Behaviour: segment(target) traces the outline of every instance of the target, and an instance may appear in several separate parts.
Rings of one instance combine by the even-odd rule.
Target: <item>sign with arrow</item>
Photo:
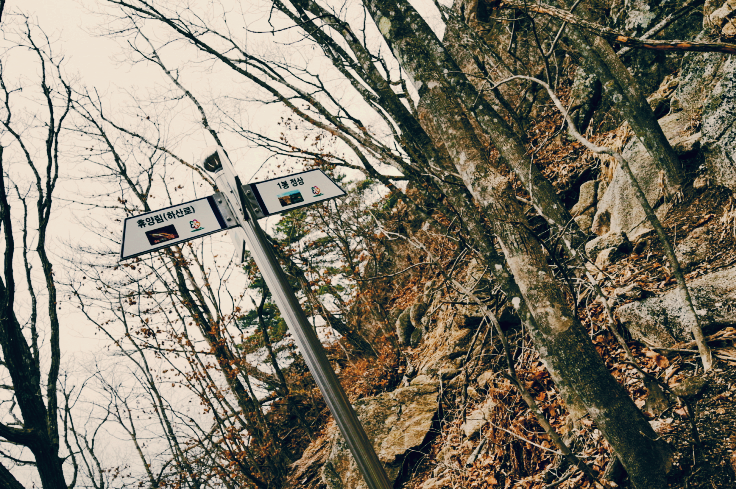
[[[223,194],[218,192],[214,195],[125,219],[121,252],[121,261],[238,226],[227,205],[223,203]],[[244,192],[253,208],[255,217],[259,219],[334,198],[346,195],[345,191],[341,188],[322,171],[317,169],[246,185],[242,185]]]
[[[346,195],[345,191],[341,188],[321,170],[317,169],[255,183],[249,185],[261,210],[265,216],[282,213],[295,208],[311,205],[315,203]]]

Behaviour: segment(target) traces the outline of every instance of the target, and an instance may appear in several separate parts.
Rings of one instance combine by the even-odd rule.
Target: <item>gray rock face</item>
[[[601,235],[610,231],[637,234],[640,228],[649,226],[644,212],[636,197],[632,186],[621,168],[617,166],[612,180],[600,200],[593,221],[592,232]],[[654,206],[659,201],[667,187],[667,183],[662,181],[658,164],[649,154],[640,142],[635,137],[624,148],[622,154],[629,162],[633,172],[649,203]],[[658,121],[665,135],[674,147],[692,136],[688,129],[691,124],[691,117],[683,111],[665,116]]]
[[[448,328],[444,330],[442,327],[436,328],[429,332],[423,340],[422,351],[418,359],[418,369],[420,374],[437,377],[442,369],[454,365],[452,358],[457,358],[462,359],[467,352],[470,343],[475,331],[468,329],[456,329],[453,325]]]
[[[580,186],[579,198],[577,203],[572,208],[570,212],[572,216],[577,216],[583,213],[596,204],[596,193],[598,182],[594,180],[591,180],[584,183]]]
[[[719,79],[721,67],[728,57],[719,53],[701,53],[689,52],[683,56],[681,73],[679,79],[679,84],[672,100],[672,110],[681,110],[694,118],[698,118],[709,94]],[[695,40],[706,42],[709,40],[705,34],[701,33]]]
[[[675,249],[676,256],[682,268],[687,270],[704,261],[711,250],[709,249],[710,245],[707,240],[702,239],[708,232],[708,227],[699,227],[692,231]]]
[[[589,234],[593,223],[593,218],[592,213],[585,213],[574,218],[574,220],[580,229],[584,234]]]
[[[656,0],[629,0],[625,2],[611,4],[611,19],[614,27],[636,36],[641,35],[680,6],[677,2],[664,2]],[[648,93],[655,90],[664,77],[676,67],[677,56],[667,53],[641,49],[630,51],[625,58],[625,62],[644,91]],[[701,24],[695,15],[678,20],[662,31],[663,39],[692,39],[701,30]]]
[[[680,110],[694,122],[701,121],[702,138],[700,143],[705,159],[709,180],[713,183],[736,189],[736,63],[733,57],[718,53],[687,53],[683,58],[679,85],[675,93],[672,104],[673,110]],[[729,0],[724,3],[716,2],[716,10],[710,14],[710,20],[715,27],[724,26],[733,26],[736,15],[734,8],[736,2]],[[697,36],[696,40],[709,41],[714,39],[707,37],[711,29],[706,29]]]
[[[604,250],[613,249],[613,253],[627,254],[631,252],[633,248],[625,232],[609,232],[586,243],[585,248],[587,254],[592,260],[596,261],[598,257]]]
[[[701,131],[703,135],[702,144],[709,175],[714,183],[736,190],[736,59],[730,57],[724,64],[720,72],[720,78],[706,100],[703,110]]]
[[[421,376],[414,379],[410,385],[391,392],[358,401],[355,406],[359,418],[372,442],[380,460],[384,464],[389,480],[393,483],[399,475],[403,458],[409,451],[422,445],[427,437],[437,410],[438,387],[425,376]],[[327,461],[322,470],[322,479],[329,489],[368,489],[342,436],[337,429],[333,430],[332,447]]]
[[[624,305],[618,311],[620,320],[636,339],[650,346],[668,348],[681,341],[691,340],[684,307],[677,290],[672,290],[660,296]],[[736,267],[704,276],[692,281],[688,284],[696,306],[696,310],[706,333],[720,326],[736,324]]]

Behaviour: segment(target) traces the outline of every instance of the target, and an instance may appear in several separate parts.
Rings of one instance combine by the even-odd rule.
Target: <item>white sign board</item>
[[[214,233],[228,228],[212,196],[200,199],[125,219],[121,253],[121,260],[141,255],[159,249]]]
[[[227,204],[223,204],[223,195],[217,192],[215,195],[125,219],[120,260],[131,258],[237,226]],[[345,195],[344,191],[321,170],[309,171],[243,186],[247,198],[257,205],[256,218],[264,217]],[[237,233],[232,236],[238,239]]]
[[[281,213],[293,209],[313,204],[322,201],[346,195],[344,191],[321,170],[311,170],[304,172],[290,175],[261,182],[251,183],[250,187],[253,191],[265,215],[271,215]]]

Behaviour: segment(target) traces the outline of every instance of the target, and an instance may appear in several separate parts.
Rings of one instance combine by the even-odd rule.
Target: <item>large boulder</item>
[[[625,232],[610,232],[598,237],[597,237],[586,243],[585,248],[587,254],[591,260],[596,261],[598,256],[604,251],[609,249],[613,249],[613,252],[622,257],[632,251],[633,247]],[[618,257],[612,257],[612,259],[616,259]]]
[[[594,212],[587,212],[587,213],[574,217],[574,221],[578,226],[581,232],[585,234],[589,234],[593,223],[593,218]]]
[[[617,311],[621,322],[631,333],[634,338],[652,347],[670,348],[678,342],[692,340],[689,330],[686,309],[681,300],[679,291],[675,289],[660,296],[624,305]],[[689,283],[689,288],[696,305],[696,311],[706,334],[721,326],[736,324],[736,267],[729,269],[703,276]]]
[[[720,53],[708,53],[688,52],[683,55],[678,87],[673,95],[671,107],[673,111],[683,111],[695,121],[699,120],[703,105],[716,83],[720,80],[722,66],[730,56]],[[705,42],[712,41],[707,37],[706,30],[697,36],[696,40]]]
[[[392,392],[357,401],[354,406],[362,424],[386,470],[389,479],[392,484],[399,476],[404,458],[425,443],[437,411],[439,394],[437,382],[426,376],[418,376],[409,386],[396,389]],[[337,429],[332,427],[332,448],[322,471],[322,480],[329,489],[368,489],[342,436]]]
[[[631,183],[621,168],[617,167],[611,181],[599,202],[591,230],[599,235],[611,232],[625,232],[633,236],[650,228],[644,211],[638,201]],[[650,155],[638,139],[632,138],[624,148],[622,154],[628,161],[639,184],[651,205],[655,206],[668,190],[667,183],[662,180],[659,164]],[[665,116],[658,121],[665,135],[673,146],[689,138],[692,134],[689,129],[692,121],[689,115],[683,111]],[[660,218],[668,210],[664,204],[655,210]]]
[[[702,226],[697,228],[687,235],[685,239],[678,244],[675,250],[676,256],[681,267],[685,270],[689,270],[706,260],[708,256],[712,253],[712,243],[708,238],[711,233],[710,227]]]
[[[700,142],[705,159],[709,180],[713,183],[736,190],[736,60],[731,56],[721,53],[697,53],[693,52],[683,55],[679,84],[672,101],[672,110],[679,110],[696,125],[700,120],[702,137]],[[717,20],[716,24],[732,25],[733,7],[734,2],[731,0],[724,3],[716,2],[717,11],[710,15],[712,19]],[[710,41],[715,40],[710,36],[710,29],[706,29],[695,39],[699,41]]]
[[[703,108],[701,132],[703,136],[701,143],[705,157],[705,162],[712,182],[736,191],[736,59],[732,56],[725,62],[720,71],[720,76],[712,91],[708,95]]]
[[[598,183],[596,180],[591,180],[584,183],[580,186],[579,198],[577,203],[572,208],[570,212],[572,216],[576,216],[580,215],[594,207],[596,202],[596,194]]]

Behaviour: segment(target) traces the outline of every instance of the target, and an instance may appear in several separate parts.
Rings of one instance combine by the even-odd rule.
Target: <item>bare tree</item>
[[[173,478],[188,487],[196,488],[219,484],[263,488],[278,484],[286,473],[286,464],[294,458],[271,419],[279,409],[264,406],[284,399],[288,406],[295,386],[286,385],[288,378],[272,351],[273,372],[267,372],[249,357],[245,335],[239,323],[247,308],[247,288],[233,289],[227,285],[236,269],[228,259],[213,260],[200,245],[192,243],[119,264],[116,251],[103,248],[86,248],[83,261],[78,254],[70,265],[81,278],[69,284],[81,311],[103,333],[125,359],[157,420],[162,439],[167,442],[162,455],[154,461],[143,453],[135,420],[128,416],[127,397],[119,385],[106,385],[102,390],[111,405],[106,411],[134,444],[147,483],[158,484]],[[125,217],[151,208],[154,194],[164,195],[172,205],[181,186],[169,179],[176,169],[196,169],[168,149],[169,141],[156,116],[139,116],[141,124],[135,128],[116,121],[103,110],[101,100],[84,93],[75,107],[81,118],[76,130],[93,148],[87,156],[89,171],[118,195],[116,213]],[[162,387],[169,381],[187,391],[202,407],[199,420],[172,405]],[[206,192],[214,190],[208,179],[201,180]],[[309,413],[300,413],[304,427]],[[202,423],[201,415],[210,419]]]
[[[422,219],[452,232],[475,251],[534,336],[538,348],[570,408],[588,412],[602,429],[638,487],[662,487],[670,450],[659,442],[643,416],[604,367],[559,285],[549,255],[530,225],[513,184],[521,181],[524,197],[563,242],[568,258],[575,257],[583,237],[551,186],[530,157],[519,107],[529,99],[522,81],[510,88],[495,86],[490,71],[513,77],[518,69],[489,47],[460,13],[465,2],[457,2],[453,12],[440,8],[451,36],[441,42],[408,2],[364,1],[365,23],[356,29],[338,10],[310,0],[274,0],[272,34],[296,28],[327,57],[381,124],[368,128],[354,110],[335,96],[321,73],[255,54],[230,26],[201,13],[150,0],[110,0],[124,26],[114,32],[128,34],[137,57],[160,67],[177,92],[194,106],[204,127],[216,142],[221,143],[217,125],[279,155],[359,170],[382,184]],[[115,322],[140,321],[141,326],[128,328],[123,338],[142,349],[141,355],[183,353],[191,363],[187,368],[176,367],[197,379],[189,388],[204,392],[213,404],[213,431],[199,430],[199,442],[213,444],[211,431],[223,435],[240,423],[256,445],[267,447],[275,439],[253,385],[256,381],[286,398],[289,390],[263,323],[264,293],[255,313],[275,373],[265,374],[238,352],[237,314],[229,312],[198,249],[184,247],[121,267],[120,283],[97,277],[110,305],[116,303]],[[515,9],[553,14],[569,23],[587,25],[588,32],[571,30],[571,26],[530,17],[530,39],[538,53],[525,76],[540,74],[553,87],[554,46],[563,38],[586,56],[587,66],[621,98],[621,112],[675,188],[681,181],[677,160],[631,76],[607,43],[589,34],[591,24],[557,8],[513,2]],[[257,88],[264,104],[280,103],[300,119],[352,151],[352,157],[330,154],[287,139],[257,133],[242,124],[225,103],[217,101],[205,106],[180,74],[162,61],[164,46],[155,46],[147,32],[151,25],[164,27],[178,45],[196,49],[216,66]],[[148,136],[114,121],[94,96],[88,95],[79,110],[87,122],[81,133],[96,140],[101,150],[89,159],[105,160],[107,170],[116,175],[122,213],[150,210],[150,200],[164,161],[197,168],[174,154],[162,134]],[[280,257],[301,288],[313,311],[360,349],[369,350],[348,304],[340,302],[341,294],[324,282],[316,293],[314,273],[294,250],[281,246]],[[346,266],[355,269],[359,228],[339,217],[322,218],[345,226],[328,237]],[[133,171],[121,147],[132,141],[146,150],[137,154],[142,167]],[[275,474],[284,470],[284,459],[264,448]],[[380,32],[394,56],[369,37]],[[229,96],[228,102],[256,97],[249,93]],[[415,193],[399,189],[398,181],[409,181]],[[267,478],[255,473],[250,481],[257,485]],[[231,406],[214,402],[223,393]],[[389,164],[402,173],[388,172],[382,164]],[[543,49],[546,34],[552,47]],[[221,376],[213,382],[210,370]],[[200,173],[205,186],[212,183]],[[501,157],[488,156],[495,149]]]
[[[6,441],[26,449],[33,454],[38,475],[44,488],[67,488],[63,468],[64,461],[60,456],[58,386],[61,356],[57,285],[52,262],[47,249],[51,240],[48,231],[54,205],[54,196],[63,159],[62,140],[73,101],[72,89],[62,72],[62,57],[55,53],[49,40],[28,17],[16,16],[15,32],[7,23],[3,25],[3,32],[14,37],[16,50],[25,52],[33,59],[38,75],[37,79],[26,79],[20,86],[13,86],[6,75],[14,60],[7,55],[0,62],[0,94],[2,101],[0,108],[0,134],[5,142],[0,148],[0,219],[3,228],[4,256],[3,276],[0,285],[0,346],[2,350],[2,375],[10,380],[2,416],[6,422],[0,424],[0,436]],[[40,287],[33,275],[33,266],[40,265],[43,281]],[[7,470],[2,470],[3,478],[9,486],[18,485]],[[34,99],[33,113],[23,114],[28,107],[23,100]],[[50,339],[43,350],[39,340],[40,331]],[[22,306],[26,296],[31,307]],[[15,254],[19,249],[22,256],[18,260]]]

